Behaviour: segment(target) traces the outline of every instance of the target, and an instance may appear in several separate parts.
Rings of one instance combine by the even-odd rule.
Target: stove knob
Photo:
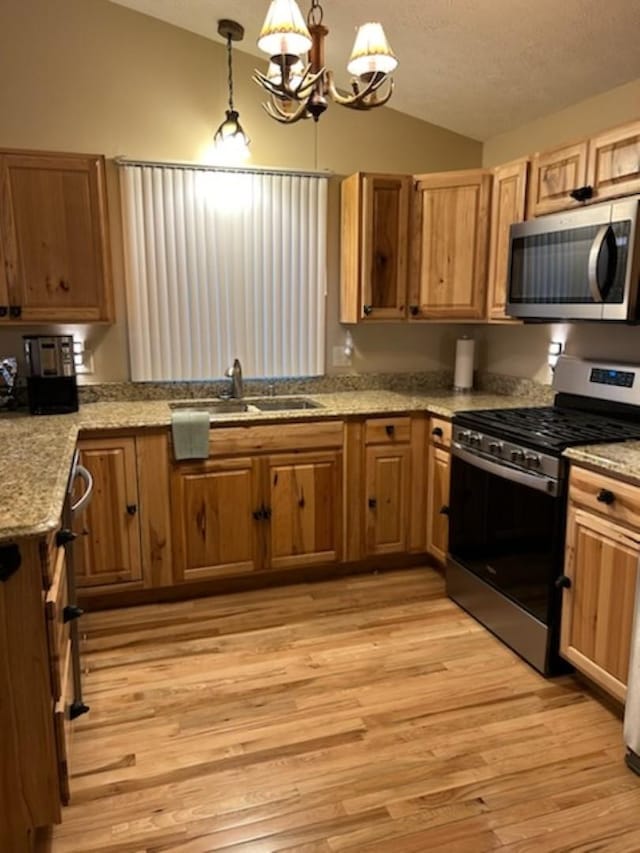
[[[464,444],[468,444],[470,439],[471,434],[469,430],[462,430],[458,433],[457,437],[460,442]]]
[[[528,468],[541,468],[541,460],[539,455],[535,454],[527,454],[525,457],[525,462]]]
[[[494,442],[489,442],[488,448],[489,452],[494,455],[498,455],[498,456],[502,454],[503,446],[502,442]]]
[[[524,452],[520,449],[515,449],[511,451],[511,461],[515,463],[522,463],[524,460]]]
[[[481,446],[482,440],[482,436],[478,433],[471,433],[469,439],[469,443],[473,446],[477,447]]]

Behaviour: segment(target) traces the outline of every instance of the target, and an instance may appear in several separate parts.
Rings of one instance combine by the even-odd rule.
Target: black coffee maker
[[[73,337],[69,335],[51,335],[47,336],[24,336],[27,371],[27,389],[30,414],[39,415],[62,414],[78,411],[78,392],[73,350]]]

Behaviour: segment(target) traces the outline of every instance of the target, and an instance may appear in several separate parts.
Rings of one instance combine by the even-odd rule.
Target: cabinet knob
[[[442,428],[438,427],[435,427],[432,431],[433,436],[442,438],[443,436],[443,432]]]
[[[372,509],[376,509],[377,507],[377,499],[373,498],[369,498],[368,503],[369,508]]]
[[[136,504],[129,504],[126,509],[129,516],[135,516],[137,512],[138,508]]]
[[[79,618],[84,614],[84,610],[76,605],[66,605],[63,610],[63,622],[65,623],[77,620]]]
[[[365,316],[369,316],[372,314],[373,310],[373,306],[371,305],[364,305],[363,308],[363,312]]]
[[[70,720],[73,720],[82,715],[89,712],[90,708],[84,702],[78,701],[74,701],[69,707],[69,711],[68,711]]]
[[[0,582],[5,582],[21,567],[21,555],[18,546],[12,544],[0,548]]]
[[[264,520],[264,509],[265,508],[261,507],[260,508],[256,510],[252,513],[254,520],[259,521]]]
[[[409,307],[409,311],[412,316],[416,316],[418,315],[420,310],[418,305],[410,305]]]
[[[8,315],[9,311],[9,307],[6,305],[0,305],[0,319],[1,317],[5,317]]]
[[[450,510],[449,506],[443,505],[439,511],[440,514],[445,516],[449,516],[450,514]]]
[[[607,489],[601,489],[596,497],[597,501],[606,505],[610,505],[614,503],[615,499],[615,494],[611,491]]]
[[[9,314],[11,318],[16,319],[20,319],[22,312],[21,306],[11,305],[9,308]]]
[[[395,427],[393,424],[389,424],[385,426],[385,431],[388,437],[393,437],[395,433]]]
[[[572,587],[572,582],[570,578],[565,575],[560,575],[555,581],[555,586],[557,589],[561,589],[565,588],[568,589]]]
[[[594,190],[592,186],[589,185],[577,188],[576,188],[569,192],[570,197],[579,202],[584,202],[590,200],[594,194]]]

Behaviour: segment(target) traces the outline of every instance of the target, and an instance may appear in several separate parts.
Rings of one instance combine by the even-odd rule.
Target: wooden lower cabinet
[[[395,446],[369,446],[366,450],[366,478],[365,501],[366,520],[365,531],[365,552],[367,556],[401,553],[408,551],[410,482],[411,478],[410,457],[410,446],[406,444]]]
[[[267,563],[272,570],[292,567],[337,562],[342,557],[342,451],[328,451],[324,452],[269,456],[265,461],[267,481],[266,491],[267,521],[266,529],[267,543]]]
[[[80,442],[80,461],[90,472],[94,481],[93,499],[77,524],[86,534],[78,539],[75,555],[77,586],[83,588],[117,584],[126,588],[143,585],[140,542],[139,505],[135,437],[104,439],[85,439]]]
[[[238,458],[183,464],[175,467],[172,478],[172,506],[175,580],[180,581],[204,580],[224,576],[236,576],[257,570],[262,563],[259,537],[260,509],[258,460],[249,458]]]
[[[429,447],[428,458],[427,503],[427,552],[443,565],[448,551],[448,511],[450,488],[450,451],[432,442]]]
[[[560,653],[577,668],[618,699],[624,701],[626,694],[638,563],[640,559],[640,533],[627,528],[570,504],[567,525],[565,572],[570,584],[563,592]]]

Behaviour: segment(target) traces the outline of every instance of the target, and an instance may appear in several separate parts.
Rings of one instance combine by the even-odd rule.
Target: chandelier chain
[[[234,93],[233,86],[232,53],[232,40],[231,35],[227,35],[227,48],[228,70],[228,96],[229,94],[228,102],[230,111],[234,111],[234,101],[233,97]]]
[[[318,26],[322,24],[324,15],[324,11],[318,0],[311,0],[311,5],[307,19],[308,26]]]

